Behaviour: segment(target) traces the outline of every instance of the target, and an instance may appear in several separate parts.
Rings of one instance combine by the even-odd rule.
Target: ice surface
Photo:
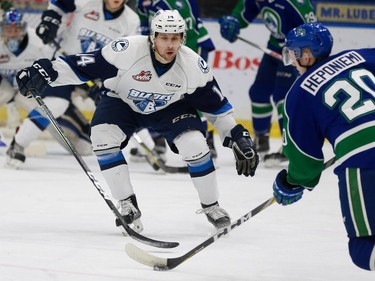
[[[114,223],[114,216],[74,158],[53,141],[46,141],[47,155],[42,158],[28,158],[22,170],[11,170],[3,168],[4,156],[0,156],[1,193],[0,198],[0,281],[116,281],[170,280],[189,281],[336,281],[360,281],[375,280],[374,273],[363,271],[353,265],[348,254],[346,233],[341,219],[338,195],[337,180],[331,168],[324,172],[319,186],[312,192],[305,192],[303,199],[294,205],[284,207],[274,204],[170,272],[157,272],[130,259],[124,251],[125,243],[131,242],[155,255],[162,257],[176,257],[182,255],[212,235],[215,231],[203,215],[198,215],[194,212],[200,208],[199,200],[188,175],[176,174],[158,174],[146,163],[130,163],[132,181],[143,215],[144,235],[160,240],[179,241],[181,245],[174,249],[159,249],[144,245],[120,234]],[[261,164],[254,178],[239,177],[236,173],[232,153],[229,149],[221,148],[216,138],[219,153],[217,175],[220,187],[220,203],[229,213],[233,219],[239,218],[272,196],[272,182],[279,169],[267,169]],[[94,156],[83,157],[97,179],[106,188]],[[177,156],[168,155],[170,165],[182,164]],[[272,149],[277,150],[280,140],[272,140]],[[327,160],[333,155],[326,148]]]

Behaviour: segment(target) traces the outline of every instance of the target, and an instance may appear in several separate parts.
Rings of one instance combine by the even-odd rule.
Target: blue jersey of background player
[[[284,0],[272,1],[244,0],[240,0],[234,8],[230,16],[225,16],[220,19],[221,31],[221,35],[232,43],[236,40],[241,28],[245,28],[259,16],[262,18],[266,27],[271,33],[269,38],[267,48],[281,54],[281,50],[284,45],[284,41],[287,33],[292,29],[304,23],[316,21],[315,13],[310,1],[288,1]],[[282,62],[274,58],[269,55],[265,54],[262,58],[255,80],[249,91],[249,95],[251,102],[251,108],[253,127],[255,135],[255,143],[260,154],[267,154],[270,148],[269,143],[269,135],[273,111],[273,104],[277,108],[280,131],[282,127],[282,114],[283,102],[286,94],[292,84],[295,80],[297,75],[292,67],[288,66],[284,66]],[[265,156],[265,162],[266,166],[273,166],[285,161],[285,156],[280,152],[270,154]]]
[[[288,171],[283,170],[278,174],[273,187],[277,202],[284,205],[291,204],[301,199],[304,189],[312,190],[318,183],[323,169],[324,159],[322,149],[325,139],[329,140],[335,154],[337,165],[334,171],[338,178],[339,192],[342,215],[349,240],[349,253],[355,265],[366,270],[375,270],[375,108],[375,49],[347,50],[329,57],[333,43],[332,35],[321,23],[308,23],[289,31],[283,56],[285,64],[293,64],[301,75],[288,93],[285,100],[284,119],[283,150],[289,160]]]

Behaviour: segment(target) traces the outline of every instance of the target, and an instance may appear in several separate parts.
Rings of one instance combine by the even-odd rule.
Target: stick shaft
[[[34,92],[33,95],[39,105],[61,138],[70,150],[77,161],[83,170],[107,204],[114,214],[120,220],[122,225],[131,238],[136,240],[149,245],[162,248],[171,248],[175,247],[180,244],[176,242],[167,242],[154,240],[150,238],[141,235],[128,226],[116,207],[94,176],[90,169],[77,151],[72,143],[69,139],[65,134],[53,115],[43,100],[41,96]]]
[[[282,56],[278,53],[267,48],[261,46],[255,43],[243,38],[238,36],[237,38],[242,41],[250,45],[275,58],[281,61],[282,61]]]

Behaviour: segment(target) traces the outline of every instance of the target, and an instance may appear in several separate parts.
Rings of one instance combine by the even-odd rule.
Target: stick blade
[[[168,261],[167,259],[154,256],[131,243],[127,243],[125,247],[125,251],[129,257],[130,257],[134,260],[140,263],[150,267],[157,271],[164,271],[169,270],[168,265]]]

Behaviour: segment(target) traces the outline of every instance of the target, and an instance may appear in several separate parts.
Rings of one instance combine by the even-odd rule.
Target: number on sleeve
[[[94,59],[93,55],[89,54],[77,54],[76,56],[80,57],[79,61],[78,59],[77,61],[77,65],[79,66],[83,66],[83,67],[87,65],[88,64],[96,63],[95,62],[95,57]]]

